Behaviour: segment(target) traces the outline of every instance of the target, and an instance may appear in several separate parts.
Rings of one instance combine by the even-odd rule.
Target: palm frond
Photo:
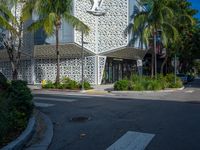
[[[44,26],[43,26],[45,31],[48,36],[50,36],[54,33],[54,29],[56,20],[56,16],[57,17],[55,13],[50,13],[47,18],[45,18],[44,22]]]
[[[139,13],[139,14],[135,16],[133,26],[133,30],[134,32],[140,29],[141,25],[143,25],[147,23],[148,21],[148,16],[146,15],[149,15],[145,12],[141,12],[143,13]]]
[[[0,12],[8,17],[8,21],[10,21],[14,24],[18,26],[19,26],[19,24],[16,18],[8,8],[6,5],[4,5],[0,4]]]
[[[13,33],[13,34],[18,35],[18,33],[16,29],[11,25],[9,23],[4,17],[0,16],[0,26],[1,26],[7,30],[8,30]]]
[[[21,19],[22,21],[26,21],[30,19],[31,18],[32,18],[33,9],[34,7],[34,2],[31,0],[29,0],[29,1],[25,3],[22,9],[22,14]]]
[[[88,34],[90,29],[89,28],[89,27],[80,20],[69,13],[67,12],[66,11],[63,15],[63,18],[70,24],[78,30],[79,30],[85,33],[86,34]]]
[[[39,20],[35,22],[30,25],[27,29],[29,31],[36,31],[42,28],[45,20]]]

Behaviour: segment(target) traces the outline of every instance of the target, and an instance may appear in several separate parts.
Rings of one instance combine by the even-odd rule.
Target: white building
[[[133,72],[136,65],[136,60],[144,58],[146,51],[141,49],[140,42],[138,42],[132,47],[128,46],[131,36],[125,33],[125,30],[130,22],[134,7],[137,3],[136,0],[74,0],[73,5],[73,14],[89,26],[90,30],[89,35],[84,36],[84,41],[88,43],[84,45],[84,53],[85,57],[84,68],[84,75],[86,80],[93,84],[110,83],[129,75]],[[25,46],[23,50],[29,53],[32,57],[26,56],[22,57],[22,60],[19,74],[20,78],[26,80],[30,83],[41,83],[41,80],[55,80],[56,74],[56,60],[55,41],[55,37],[47,38],[44,35],[43,31],[39,31],[34,34],[34,38],[32,38],[31,34],[24,34],[24,40]],[[60,66],[61,70],[61,76],[67,76],[75,80],[80,81],[81,79],[81,51],[82,53],[81,44],[81,33],[70,26],[70,25],[63,21],[60,31],[60,46],[59,46],[61,58]],[[11,71],[9,62],[7,58],[5,50],[0,50],[0,70],[9,78],[11,78]]]

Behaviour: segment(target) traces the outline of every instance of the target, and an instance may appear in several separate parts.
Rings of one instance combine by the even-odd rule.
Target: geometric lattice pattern
[[[32,76],[31,71],[31,61],[29,60],[23,60],[20,62],[20,66],[18,74],[18,78],[26,81],[29,83],[31,83]],[[2,72],[8,79],[12,79],[12,71],[11,66],[9,61],[1,61],[0,64],[0,72]]]
[[[56,75],[56,59],[37,59],[34,64],[35,68],[35,82],[40,84],[43,79],[48,80],[55,81]],[[77,82],[81,81],[81,59],[79,58],[71,59],[61,59],[60,64],[61,77],[69,77],[74,80],[79,81]],[[92,84],[96,84],[95,76],[96,78],[95,69],[96,59],[95,55],[90,57],[86,57],[84,63],[84,79]],[[24,60],[20,62],[20,67],[19,74],[18,78],[26,81],[31,84],[33,74],[32,73],[31,61],[29,60]],[[13,78],[12,77],[11,66],[9,61],[4,61],[0,62],[0,72],[1,72],[9,79]]]
[[[128,36],[124,34],[124,32],[128,24],[129,16],[128,0],[104,0],[102,4],[102,9],[106,10],[108,12],[103,16],[95,16],[87,12],[87,11],[91,9],[92,5],[90,1],[91,0],[76,0],[75,8],[74,13],[76,17],[77,17],[89,26],[90,30],[89,35],[85,36],[84,40],[90,43],[84,46],[91,51],[92,51],[97,54],[114,49],[125,46],[128,44]],[[79,31],[75,31],[75,42],[81,44],[81,35]]]
[[[56,59],[39,59],[35,60],[35,71],[36,83],[41,83],[42,80],[48,80],[55,81],[56,75]],[[60,61],[60,65],[61,77],[69,77],[74,80],[79,81],[77,82],[81,81],[81,59],[79,58],[75,58],[71,59],[61,59]],[[91,84],[95,84],[95,57],[93,56],[91,57],[86,57],[84,63],[84,76],[85,80],[89,81]]]
[[[104,74],[105,65],[106,61],[106,57],[104,56],[98,56],[98,84],[101,84],[102,79]]]
[[[98,43],[98,53],[100,53],[118,48],[125,46],[128,44],[128,39],[127,35],[124,34],[124,32],[129,22],[128,21],[129,16],[128,13],[128,0],[104,0],[104,2],[102,6],[103,9],[107,10],[107,12],[105,16],[99,17],[98,24],[98,38],[99,36]]]

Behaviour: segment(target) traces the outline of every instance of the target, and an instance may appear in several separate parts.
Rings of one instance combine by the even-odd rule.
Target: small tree
[[[20,65],[21,53],[22,43],[23,29],[23,25],[24,21],[22,19],[22,14],[19,16],[16,15],[16,8],[23,4],[18,2],[17,0],[12,3],[9,1],[5,2],[4,0],[0,0],[0,25],[2,28],[3,29],[0,35],[1,40],[4,47],[7,51],[8,56],[11,64],[12,72],[12,78],[13,80],[17,80],[18,76],[18,70]],[[10,7],[11,6],[13,6],[15,12],[13,13],[11,12]]]

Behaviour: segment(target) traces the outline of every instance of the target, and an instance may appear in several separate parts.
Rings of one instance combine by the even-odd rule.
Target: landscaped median
[[[114,91],[148,91],[146,92],[153,91],[159,91],[164,92],[162,91],[167,91],[175,89],[181,89],[183,86],[183,84],[180,78],[176,77],[172,74],[167,74],[166,76],[160,75],[159,74],[157,78],[152,78],[145,76],[140,76],[134,75],[129,78],[131,79],[125,79],[118,81],[114,84]],[[175,80],[176,78],[176,82]]]
[[[9,143],[14,140],[19,136],[20,136],[22,132],[26,129],[29,123],[29,127],[33,125],[34,119],[30,119],[32,114],[33,108],[32,95],[30,90],[27,86],[26,82],[22,81],[11,81],[9,84],[7,80],[1,73],[0,76],[0,148],[4,147],[5,146]],[[21,147],[17,144],[16,145],[17,147]],[[27,134],[23,134],[24,136]],[[30,136],[29,134],[26,136]]]

